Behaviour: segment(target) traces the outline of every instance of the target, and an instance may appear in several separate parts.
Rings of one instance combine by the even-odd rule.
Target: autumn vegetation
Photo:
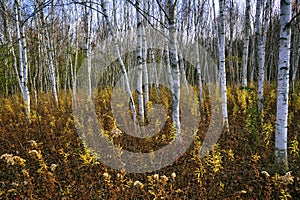
[[[257,113],[257,96],[254,87],[241,88],[237,86],[228,86],[228,100],[230,132],[223,131],[221,137],[208,156],[200,159],[198,154],[210,120],[209,109],[209,101],[206,97],[203,106],[203,114],[193,143],[187,152],[170,166],[151,173],[133,174],[111,169],[99,162],[97,155],[87,149],[77,134],[72,114],[72,102],[70,94],[60,94],[59,102],[60,106],[57,110],[55,100],[48,94],[40,94],[39,103],[32,106],[32,114],[30,123],[26,117],[25,112],[19,112],[25,109],[20,96],[16,95],[9,97],[1,98],[0,117],[1,132],[0,147],[1,186],[0,193],[1,199],[138,199],[286,199],[295,199],[299,194],[300,177],[299,160],[299,127],[298,122],[300,118],[300,95],[295,93],[291,95],[289,119],[289,172],[281,174],[274,169],[274,144],[276,93],[276,88],[274,84],[268,84],[265,92],[266,100],[264,116],[259,117]],[[96,108],[99,121],[108,138],[116,144],[133,151],[147,151],[153,148],[153,143],[156,142],[156,148],[166,144],[173,137],[170,123],[166,123],[162,130],[152,138],[142,141],[128,137],[124,133],[114,134],[113,130],[117,128],[109,106],[112,89],[106,88],[98,90]],[[150,100],[168,107],[171,96],[167,91],[163,91],[165,98],[155,97]]]

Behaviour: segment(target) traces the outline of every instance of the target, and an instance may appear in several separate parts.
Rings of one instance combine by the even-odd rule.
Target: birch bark
[[[54,97],[55,101],[58,107],[58,96],[57,91],[56,76],[54,63],[54,59],[53,52],[50,41],[49,32],[48,28],[47,27],[45,18],[43,9],[41,11],[41,17],[42,25],[44,29],[44,34],[46,42],[47,53],[49,61],[50,72],[51,80],[51,87]],[[42,7],[43,8],[43,5],[41,5]]]
[[[220,28],[219,32],[220,36],[219,43],[219,66],[221,78],[221,84],[222,104],[222,108],[223,122],[226,128],[229,129],[228,117],[227,104],[227,97],[226,80],[225,61],[225,22],[224,9],[224,5],[225,1],[223,0],[219,0],[220,23]]]
[[[137,83],[138,103],[138,116],[139,124],[142,125],[144,124],[144,108],[143,91],[142,87],[143,83],[143,75],[142,48],[142,31],[141,29],[142,23],[139,11],[136,8],[137,27],[137,71]],[[140,0],[136,0],[136,7],[139,8],[140,4]]]
[[[249,40],[250,22],[250,0],[246,0],[246,5],[244,27],[244,39],[243,56],[243,87],[246,87],[248,83],[247,82],[247,68],[248,60],[249,44]]]
[[[28,88],[27,84],[28,68],[27,57],[26,40],[25,36],[24,25],[20,25],[21,17],[21,4],[20,0],[15,0],[14,9],[15,7],[15,19],[16,31],[18,43],[19,66],[19,76],[21,87],[22,92],[25,103],[25,109],[28,119],[30,115],[30,97]]]
[[[181,134],[180,123],[179,112],[180,92],[180,75],[179,68],[177,62],[177,58],[176,37],[176,2],[178,1],[172,0],[168,0],[169,22],[169,34],[170,44],[171,64],[173,83],[173,92],[172,117],[174,125],[174,127],[178,142],[179,141],[181,141]]]
[[[90,6],[91,8],[91,3],[87,1],[85,3],[85,42],[86,63],[87,71],[87,90],[88,96],[91,100],[92,95],[92,91],[91,76],[91,22],[92,18],[91,15],[91,11]]]
[[[258,87],[258,112],[261,113],[262,113],[263,107],[263,94],[265,74],[265,53],[266,39],[267,29],[269,24],[268,22],[268,18],[270,7],[270,0],[267,0],[265,9],[263,24],[263,26],[261,34],[257,35],[258,39],[258,66],[259,70]]]
[[[280,169],[284,171],[288,170],[287,145],[287,139],[288,117],[288,104],[289,82],[290,53],[291,28],[288,24],[291,19],[291,0],[281,0],[280,7],[280,40],[279,55],[278,78],[278,83],[277,106],[276,122],[275,145],[275,165]]]

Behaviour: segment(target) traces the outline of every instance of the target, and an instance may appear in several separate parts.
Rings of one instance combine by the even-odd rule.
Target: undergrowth
[[[208,156],[200,159],[198,155],[210,121],[209,105],[209,99],[205,98],[201,108],[204,113],[199,121],[199,128],[195,133],[195,140],[187,152],[171,165],[153,173],[147,173],[133,174],[108,168],[98,160],[96,155],[85,146],[77,134],[74,120],[72,114],[72,100],[70,95],[61,94],[58,109],[49,94],[40,94],[38,104],[32,106],[30,123],[26,118],[22,101],[18,95],[0,99],[0,199],[295,199],[299,197],[300,174],[299,165],[299,143],[300,95],[295,93],[292,97],[290,103],[289,134],[289,172],[282,174],[274,173],[273,162],[276,104],[276,88],[272,85],[267,85],[265,91],[264,113],[260,117],[257,112],[257,91],[252,88],[240,88],[233,86],[228,88],[228,100],[230,131],[222,133],[221,137]],[[96,107],[96,113],[104,134],[112,143],[130,151],[143,152],[158,149],[168,144],[174,137],[170,111],[171,103],[170,92],[161,88],[159,97],[153,89],[148,107],[151,112],[151,104],[162,104],[167,113],[167,121],[154,137],[142,140],[125,134],[120,130],[111,110],[111,89],[106,88],[98,91]],[[157,127],[161,126],[158,121]]]

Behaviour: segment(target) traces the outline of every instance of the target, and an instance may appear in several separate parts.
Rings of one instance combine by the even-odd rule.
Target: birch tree
[[[245,88],[247,85],[247,69],[248,59],[249,45],[249,41],[250,23],[250,0],[246,0],[245,18],[244,23],[244,39],[243,56],[243,80],[242,84]]]
[[[25,31],[24,24],[20,25],[21,15],[21,4],[20,0],[15,0],[14,4],[15,12],[15,21],[16,31],[18,43],[19,66],[19,76],[21,87],[22,92],[25,103],[25,108],[27,115],[28,119],[30,115],[30,98],[28,86],[28,70],[27,53],[26,44]]]
[[[176,36],[176,2],[178,1],[172,0],[168,0],[168,11],[169,17],[168,15],[169,21],[169,29],[170,49],[171,67],[172,71],[173,87],[173,91],[174,91],[172,95],[173,99],[172,108],[172,117],[174,125],[175,132],[177,136],[177,140],[181,142],[181,134],[180,123],[179,112],[180,92],[180,74],[178,65],[177,60]]]
[[[199,98],[200,106],[203,101],[203,92],[202,87],[203,89],[202,84],[202,77],[200,65],[200,57],[199,46],[198,35],[195,40],[196,46],[196,63],[197,73],[199,88]]]
[[[45,39],[46,44],[47,54],[49,60],[49,64],[51,79],[51,87],[54,97],[56,103],[58,106],[58,100],[57,85],[56,81],[55,64],[53,52],[52,46],[51,45],[49,31],[47,26],[46,21],[44,14],[43,7],[43,1],[40,6],[41,6],[42,10],[41,11],[41,21],[43,26]]]
[[[277,106],[276,122],[275,145],[275,164],[278,169],[282,169],[284,171],[288,170],[287,145],[287,139],[288,117],[288,104],[289,82],[290,53],[291,29],[289,23],[291,19],[291,0],[281,0],[280,7],[280,41],[279,54],[278,77],[278,83]]]
[[[91,13],[91,3],[87,0],[85,3],[85,40],[85,44],[86,50],[85,48],[86,57],[87,75],[87,89],[88,97],[91,98],[92,96],[92,92],[91,73],[91,22],[92,18]]]
[[[178,53],[179,68],[180,68],[182,80],[185,87],[188,93],[189,89],[188,84],[186,77],[185,68],[183,57],[179,47],[177,47]]]
[[[219,30],[220,39],[219,40],[219,66],[221,78],[221,84],[222,104],[222,108],[223,122],[226,128],[228,129],[229,127],[228,119],[227,102],[227,97],[226,80],[225,61],[225,23],[224,8],[225,0],[219,0],[220,23]]]
[[[230,71],[230,75],[232,76],[232,81],[233,83],[236,79],[235,76],[235,72],[233,64],[233,53],[232,55],[233,44],[234,36],[233,38],[234,32],[235,21],[234,8],[234,4],[233,0],[230,1],[229,16],[230,14],[229,23],[229,32],[230,30],[229,37],[228,55],[229,61],[228,63]]]
[[[76,108],[77,106],[77,83],[76,85],[77,78],[77,74],[78,56],[78,48],[79,44],[78,43],[79,39],[78,32],[78,24],[77,9],[77,5],[75,5],[75,14],[74,12],[75,18],[75,53],[74,60],[74,64],[73,66],[71,53],[70,51],[69,63],[70,61],[71,77],[72,82],[73,98],[73,103]]]
[[[258,67],[259,71],[258,86],[258,112],[261,113],[263,109],[263,91],[264,87],[265,71],[265,54],[266,38],[268,25],[268,21],[270,5],[270,0],[267,0],[265,8],[262,32],[257,35],[258,39]]]
[[[147,58],[147,43],[145,30],[144,26],[146,25],[143,23],[142,24],[142,59],[143,73],[143,77],[144,95],[144,117],[147,122],[148,118],[148,111],[149,99],[149,95],[148,72],[146,60]]]
[[[138,116],[139,124],[142,125],[144,124],[144,108],[143,91],[142,87],[143,83],[143,74],[142,49],[142,31],[141,29],[142,23],[139,11],[138,10],[140,4],[140,0],[136,0],[136,9],[137,29],[137,56],[137,83],[138,103]]]
[[[260,47],[257,45],[260,39],[261,27],[260,16],[261,18],[261,10],[262,0],[257,0],[256,3],[256,7],[255,20],[254,24],[255,34],[256,53],[255,55],[258,57],[259,52],[258,48]],[[258,95],[259,97],[257,98],[260,98],[259,89],[258,91]],[[258,104],[260,104],[259,102]]]

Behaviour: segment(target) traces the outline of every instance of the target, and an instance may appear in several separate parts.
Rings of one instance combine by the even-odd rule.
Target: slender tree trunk
[[[30,96],[28,86],[28,73],[29,69],[27,57],[27,46],[25,34],[24,25],[22,25],[20,26],[20,30],[22,41],[22,45],[23,51],[22,49],[24,70],[23,72],[24,74],[24,96],[26,100],[26,104],[27,108],[26,109],[28,113],[28,116],[30,116]],[[20,15],[20,12],[19,13]]]
[[[248,60],[249,44],[249,40],[250,22],[250,0],[246,0],[246,5],[244,27],[244,39],[243,56],[243,87],[246,87],[248,85],[247,80],[247,70]]]
[[[87,76],[87,90],[88,96],[91,100],[92,95],[92,91],[91,74],[91,19],[92,21],[91,12],[91,8],[88,8],[92,5],[91,4],[88,0],[85,3],[85,41],[85,45],[86,49],[85,50],[86,58]]]
[[[179,112],[180,92],[180,75],[179,68],[177,62],[177,58],[176,37],[176,7],[175,0],[168,0],[169,18],[169,33],[170,43],[171,63],[172,72],[173,84],[173,91],[172,117],[174,125],[175,132],[177,136],[177,140],[181,142],[181,134],[180,123]]]
[[[145,24],[143,23],[141,28],[142,32],[142,59],[143,73],[144,97],[144,117],[147,123],[148,117],[148,113],[149,99],[149,95],[148,72],[146,58],[147,60],[147,45],[145,29],[144,28]]]
[[[255,65],[255,49],[256,51],[255,46],[255,39],[251,39],[253,40],[250,42],[252,42],[251,57],[250,64],[251,68],[250,81],[250,86],[253,86],[254,81]]]
[[[200,65],[200,55],[198,35],[195,40],[196,46],[196,61],[197,75],[199,87],[199,99],[200,105],[202,104],[203,100],[203,92],[202,81],[202,77]]]
[[[235,71],[233,65],[233,57],[232,53],[233,43],[233,38],[235,21],[234,16],[234,5],[233,0],[231,0],[230,3],[230,10],[229,12],[230,16],[229,20],[230,20],[229,24],[230,30],[229,28],[230,34],[229,42],[228,53],[228,61],[231,76],[231,80],[233,84],[234,83],[236,78],[235,77]]]
[[[142,48],[142,22],[140,16],[140,14],[137,8],[136,12],[137,24],[137,83],[138,103],[138,108],[139,108],[138,112],[138,116],[139,124],[142,125],[144,124],[144,107],[143,90],[142,85],[143,87],[143,73]],[[140,5],[140,1],[136,0],[136,5],[138,9]]]
[[[56,76],[55,70],[53,53],[50,41],[49,32],[48,28],[47,27],[45,19],[44,12],[45,11],[41,10],[41,19],[44,30],[44,34],[46,42],[47,53],[49,61],[50,72],[51,78],[51,87],[54,97],[55,101],[58,107],[59,104],[58,99],[57,87]],[[43,6],[42,4],[41,6]]]
[[[292,55],[293,60],[293,64],[291,64],[292,68],[292,72],[291,89],[291,94],[294,93],[295,89],[295,82],[297,73],[300,63],[299,64],[300,46],[300,28],[299,23],[298,25],[293,32],[293,57]],[[300,21],[300,20],[298,20],[298,24]]]
[[[261,113],[262,113],[263,107],[263,93],[265,78],[265,55],[266,37],[268,25],[268,19],[270,4],[270,0],[267,0],[266,5],[264,16],[262,32],[261,34],[257,35],[258,39],[258,66],[259,70],[258,93],[258,112]]]
[[[291,28],[289,25],[288,25],[291,19],[291,0],[281,0],[280,7],[280,43],[279,54],[278,77],[278,84],[277,107],[276,123],[275,144],[275,163],[278,169],[281,169],[281,171],[288,171],[287,145],[287,138],[288,116],[288,104],[289,82],[290,53]]]
[[[261,31],[261,20],[260,22],[261,10],[262,0],[257,0],[256,3],[256,7],[255,20],[254,24],[255,38],[255,47],[256,49],[255,54],[255,58],[257,58],[258,58],[259,54],[259,46],[258,44],[260,39]],[[261,99],[261,102],[258,102],[258,106],[258,110],[260,110],[260,106],[262,109],[262,99]],[[258,88],[258,97],[258,101],[260,101],[259,99],[262,97],[262,92],[260,96],[260,91]],[[259,76],[258,81],[262,80],[261,77],[261,71],[259,71]],[[259,59],[256,59],[255,62],[256,63],[257,63],[261,61],[256,61]],[[262,83],[258,83],[259,85]]]
[[[295,83],[297,72],[299,68],[299,63],[300,47],[300,41],[297,43],[299,44],[297,48],[294,50],[296,51],[295,56],[295,61],[293,67],[292,82],[292,92],[296,91],[295,90]],[[298,40],[300,40],[299,36],[298,35]]]
[[[28,119],[30,118],[30,97],[28,88],[27,83],[28,68],[27,57],[26,41],[24,29],[24,25],[20,26],[21,14],[21,7],[20,0],[15,0],[15,4],[14,5],[15,9],[15,13],[16,31],[18,43],[19,66],[20,71],[19,72],[21,87],[22,92],[25,103],[25,109]]]
[[[187,91],[188,93],[189,91],[188,83],[186,78],[185,67],[183,57],[181,52],[178,46],[177,45],[178,54],[179,68],[180,66],[181,75],[183,82],[184,85]]]
[[[117,17],[117,1],[115,0],[113,0],[113,25],[116,31],[117,29],[118,31]]]
[[[221,86],[222,102],[222,106],[223,122],[227,130],[229,129],[228,117],[227,104],[227,98],[226,79],[225,60],[225,25],[224,6],[224,0],[219,0],[220,20],[220,28],[219,33],[220,31],[219,48],[219,60],[220,68],[219,66],[221,77]]]
[[[170,54],[168,44],[166,41],[165,48],[165,58],[167,71],[169,83],[170,85],[171,93],[173,96],[174,92],[174,86],[173,86],[174,84],[172,74],[170,60]]]
[[[77,75],[78,57],[79,42],[78,29],[77,10],[77,7],[75,4],[76,25],[75,26],[75,48],[74,63],[74,67],[72,68],[71,69],[72,82],[73,98],[73,103],[76,109],[77,107]],[[71,61],[72,63],[72,59],[71,57]]]

